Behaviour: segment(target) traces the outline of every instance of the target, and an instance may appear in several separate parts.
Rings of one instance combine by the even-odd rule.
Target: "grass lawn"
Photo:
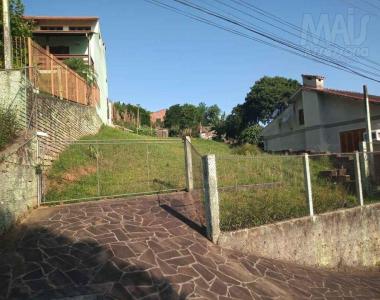
[[[70,146],[61,154],[59,158],[47,172],[47,191],[44,200],[48,202],[116,195],[121,195],[153,191],[172,190],[180,190],[185,187],[184,166],[184,154],[182,141],[178,139],[167,139],[163,142],[158,139],[154,139],[158,142],[147,142],[146,139],[152,140],[152,138],[134,134],[107,127],[103,127],[98,134],[85,137]],[[98,143],[91,141],[100,141]]]
[[[161,140],[125,132],[107,127],[103,127],[98,134],[86,137],[68,147],[47,172],[47,191],[44,198],[46,202],[86,198],[170,190],[181,190],[185,188],[184,155],[182,140],[170,139]],[[203,155],[211,153],[217,156],[218,183],[220,190],[221,222],[221,230],[231,230],[261,225],[290,218],[309,215],[304,186],[302,157],[288,156],[276,156],[265,154],[254,156],[235,155],[233,149],[223,143],[192,138],[192,143],[197,152]],[[311,164],[315,210],[318,213],[345,207],[356,205],[355,195],[342,185],[327,181],[318,177],[319,171],[332,169],[334,167],[331,161],[325,158],[311,159]],[[193,157],[193,169],[196,188],[202,188],[201,158],[194,152]],[[103,141],[99,144],[92,143],[93,140]],[[145,142],[146,138],[157,142]],[[119,143],[113,143],[113,140],[123,140]]]

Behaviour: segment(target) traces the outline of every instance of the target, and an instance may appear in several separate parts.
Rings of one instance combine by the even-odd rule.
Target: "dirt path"
[[[42,208],[34,211],[28,219],[2,243],[0,257],[0,299],[58,299],[62,298],[91,299],[135,299],[380,299],[380,273],[345,274],[314,270],[242,254],[215,246],[198,233],[160,207],[153,198],[119,201],[107,201],[51,208]]]

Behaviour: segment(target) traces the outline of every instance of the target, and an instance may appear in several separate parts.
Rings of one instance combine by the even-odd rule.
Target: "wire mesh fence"
[[[221,230],[226,231],[256,226],[292,218],[300,217],[308,215],[308,204],[307,206],[304,184],[303,156],[280,156],[264,155],[251,157],[235,155],[237,156],[216,156],[219,195],[220,203],[220,222]]]
[[[361,163],[363,171],[362,170],[362,175],[364,194],[364,203],[369,204],[373,203],[380,202],[380,151],[373,151],[375,152],[362,153],[361,157],[363,158]],[[380,145],[377,146],[379,147],[375,147],[375,150],[380,150]]]
[[[358,185],[355,169],[355,153],[349,153],[347,154],[332,154],[310,155],[310,172],[312,184],[312,189],[314,212],[318,214],[344,208],[350,208],[360,205],[358,198]]]
[[[195,211],[194,209],[195,215],[193,219],[197,221],[202,227],[206,227],[205,206],[205,197],[204,182],[204,178],[203,173],[204,175],[202,156],[196,149],[192,144],[187,141],[184,142],[189,144],[191,151],[192,162],[193,185],[193,189],[191,192],[193,199]]]
[[[184,167],[184,154],[181,140],[168,140],[164,141],[152,140],[127,140],[125,141],[80,141],[72,143],[61,154],[51,167],[45,168],[44,173],[44,193],[43,202],[49,203],[81,201],[111,197],[159,193],[183,190],[185,186]],[[176,155],[167,155],[170,146],[170,152]]]

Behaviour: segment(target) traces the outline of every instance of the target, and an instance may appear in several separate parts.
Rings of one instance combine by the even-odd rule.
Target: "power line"
[[[380,7],[367,0],[361,0],[364,2],[375,8],[380,10]]]
[[[342,52],[347,52],[353,56],[355,56],[353,58],[348,56],[344,54],[340,54],[336,51],[341,51],[343,47],[336,45],[332,44],[330,45],[334,46],[332,51],[329,47],[328,47],[315,42],[313,40],[309,41],[314,45],[322,48],[328,51],[331,51],[336,54],[348,60],[351,60],[366,67],[370,68],[374,70],[380,71],[380,68],[373,66],[370,64],[365,63],[360,61],[361,60],[357,59],[362,57],[358,56],[350,51],[344,51]],[[233,9],[245,15],[249,16],[262,22],[268,25],[280,30],[298,38],[300,37],[296,34],[279,26],[275,25],[270,22],[260,19],[253,15],[227,4],[220,0],[212,0]],[[307,34],[305,31],[300,28],[296,28],[300,33]],[[234,0],[233,0],[229,0],[233,2],[238,2]],[[319,40],[323,40],[322,39],[317,36]],[[375,63],[377,65],[380,67],[380,64]],[[257,25],[256,28],[258,28]]]
[[[321,58],[341,67],[345,68],[350,71],[358,75],[374,81],[380,82],[379,80],[362,73],[363,69],[356,67],[360,72],[357,71],[348,65],[330,58],[323,55],[316,54],[307,49],[302,49],[302,47],[292,45],[289,41],[283,41],[277,38],[270,34],[264,33],[257,30],[246,25],[209,10],[201,7],[202,6],[195,5],[189,1],[183,0],[172,0],[183,5],[194,9],[206,14],[217,18],[240,27],[258,35],[280,44],[291,48],[299,51],[303,53],[317,58]],[[370,73],[368,70],[364,72]],[[379,76],[377,73],[375,76]]]
[[[246,8],[250,9],[255,12],[259,14],[267,17],[276,22],[278,22],[283,25],[287,26],[302,34],[306,34],[311,36],[317,40],[325,43],[346,53],[351,56],[354,56],[358,58],[366,61],[380,67],[380,63],[372,60],[366,57],[360,56],[346,48],[336,43],[323,38],[314,33],[310,32],[305,32],[304,29],[281,18],[254,5],[243,0],[230,0],[230,1],[241,5]]]
[[[205,14],[216,18],[249,31],[270,41],[264,40],[260,38],[256,38],[236,30],[221,25],[211,21],[198,15],[190,14],[186,11],[180,10],[176,7],[169,5],[158,0],[145,0],[145,1],[170,10],[193,19],[238,35],[268,45],[272,47],[290,52],[297,55],[335,68],[341,70],[355,74],[364,78],[378,82],[380,82],[380,80],[364,74],[369,71],[362,73],[362,69],[353,67],[349,65],[322,55],[317,55],[302,47],[296,46],[289,41],[278,39],[270,34],[263,33],[235,20],[232,20],[224,16],[188,2],[189,1],[173,0],[173,1],[201,12]],[[377,73],[376,77],[380,76]]]

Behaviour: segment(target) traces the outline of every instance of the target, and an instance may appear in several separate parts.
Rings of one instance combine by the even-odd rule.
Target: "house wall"
[[[70,51],[69,55],[70,54],[83,55],[87,55],[88,53],[88,45],[89,43],[87,38],[83,36],[64,36],[60,35],[62,36],[35,36],[34,39],[38,44],[45,48],[47,46],[45,45],[54,46],[68,46]]]
[[[281,121],[288,110],[292,110],[291,106],[263,130],[265,150],[270,151],[282,151],[290,149],[294,151],[336,152],[341,152],[340,137],[341,132],[364,128],[366,128],[364,102],[359,100],[353,100],[346,98],[318,93],[313,91],[302,91],[302,100],[296,99],[296,109],[304,108],[305,126],[297,125],[298,119],[298,115],[296,112],[292,117],[292,121],[284,125]],[[380,105],[371,103],[371,117],[373,130],[380,129]]]
[[[96,112],[95,108],[64,100],[59,99],[51,96],[40,94],[35,94],[33,100],[35,109],[37,114],[32,116],[31,128],[47,133],[48,137],[41,137],[40,142],[42,148],[41,153],[45,160],[44,164],[49,165],[59,154],[66,146],[68,140],[76,140],[86,135],[96,134],[102,125],[102,122]]]
[[[336,152],[341,152],[340,137],[340,133],[357,129],[366,128],[364,102],[359,100],[343,99],[335,96],[320,95],[321,111],[322,120],[321,121],[324,126],[324,133],[326,140],[325,151]],[[380,129],[380,105],[378,104],[370,103],[371,112],[372,130]]]
[[[305,149],[305,142],[304,125],[299,124],[299,110],[303,109],[302,99],[300,95],[295,98],[294,103],[290,104],[288,108],[276,118],[264,129],[263,133],[265,141],[264,142],[265,150],[270,151],[281,151],[285,150],[300,151]]]
[[[90,41],[90,55],[94,62],[94,68],[97,75],[97,81],[100,91],[100,101],[98,106],[96,107],[98,115],[105,124],[111,124],[111,119],[108,115],[108,80],[106,60],[106,48],[100,32],[100,26],[98,22],[95,28],[95,32]]]

